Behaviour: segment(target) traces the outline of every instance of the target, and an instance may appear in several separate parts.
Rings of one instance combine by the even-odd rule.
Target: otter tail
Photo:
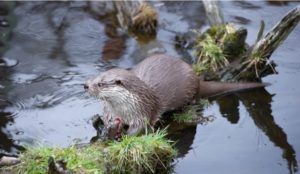
[[[198,96],[203,98],[212,97],[228,93],[251,89],[257,88],[261,88],[266,86],[269,84],[263,83],[254,82],[250,82],[242,83],[244,82],[238,83],[227,83],[223,82],[205,81],[201,81],[201,79],[199,83]]]

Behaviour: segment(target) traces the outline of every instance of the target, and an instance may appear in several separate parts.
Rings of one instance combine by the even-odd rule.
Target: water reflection
[[[68,23],[66,14],[67,14],[70,8],[62,8],[61,4],[60,4],[56,2],[55,4],[56,4],[52,10],[50,7],[50,12],[47,12],[46,19],[50,27],[53,31],[56,37],[56,42],[57,44],[53,46],[51,53],[49,54],[49,58],[54,58],[52,59],[58,58],[62,58],[65,60],[66,64],[67,65],[71,66],[70,62],[67,60],[69,56],[68,55],[64,48],[65,48],[65,32],[68,27],[69,27],[69,23]],[[69,2],[68,4],[67,2],[68,6],[70,6]]]
[[[287,136],[283,129],[276,123],[272,114],[272,99],[274,95],[271,95],[268,91],[264,89],[259,89],[231,94],[211,99],[215,101],[219,106],[219,111],[223,117],[224,117],[232,124],[237,124],[240,120],[240,113],[239,109],[241,104],[245,106],[250,118],[252,118],[254,122],[256,127],[260,129],[269,139],[274,145],[282,150],[282,157],[286,160],[288,169],[290,173],[294,173],[298,171],[298,165],[296,157],[296,153],[292,145],[288,141]],[[185,156],[192,149],[192,145],[195,137],[196,131],[196,125],[185,125],[176,123],[172,123],[169,127],[169,138],[175,141],[179,152],[178,157],[180,158]],[[264,160],[271,160],[268,156]]]
[[[119,59],[123,55],[126,48],[126,37],[125,33],[120,32],[120,26],[117,19],[116,13],[113,9],[113,2],[105,1],[107,2],[101,1],[94,2],[89,2],[88,5],[88,10],[91,15],[97,20],[101,22],[101,23],[105,25],[104,32],[108,39],[106,40],[102,49],[102,57],[98,59],[101,60],[106,60],[104,61]]]
[[[0,67],[9,67],[14,66],[18,63],[16,62],[18,61],[7,58],[4,57],[4,55],[5,51],[9,49],[11,37],[12,35],[12,31],[16,24],[16,17],[13,11],[15,6],[15,3],[13,2],[0,2]]]
[[[262,8],[258,5],[253,3],[254,2],[244,1],[234,1],[235,4],[237,4],[235,5],[244,9],[257,9]]]
[[[8,136],[6,132],[3,132],[3,130],[5,130],[6,125],[14,123],[13,122],[13,120],[11,116],[11,113],[1,112],[0,113],[0,137],[1,141],[0,148],[0,156],[4,153],[14,153],[17,151],[15,150],[20,150],[21,147],[15,144],[12,138]]]
[[[175,146],[178,151],[178,156],[176,157],[180,158],[184,157],[192,148],[191,146],[192,146],[196,133],[197,124],[191,125],[185,125],[181,123],[178,123],[174,122],[169,125],[168,130],[169,135],[168,136],[169,139],[175,142]]]
[[[234,94],[222,97],[216,100],[219,105],[220,111],[223,117],[227,118],[229,122],[234,124],[238,123],[239,119],[239,101],[244,105],[248,112],[250,117],[252,118],[255,124],[269,139],[276,146],[282,149],[282,156],[287,162],[290,173],[294,173],[298,170],[298,166],[296,158],[296,153],[292,145],[288,142],[286,133],[284,131],[275,121],[272,114],[271,104],[273,95],[264,89],[260,89],[258,90],[254,90],[250,92],[241,92]]]
[[[270,5],[281,6],[288,5],[288,1],[282,0],[267,0],[267,1]]]
[[[14,120],[11,112],[5,112],[4,109],[12,103],[6,100],[7,96],[6,95],[10,89],[11,83],[6,79],[11,75],[13,71],[10,67],[17,64],[17,61],[4,57],[4,53],[8,50],[10,46],[10,42],[12,34],[12,31],[15,26],[16,22],[16,17],[13,11],[15,6],[15,2],[9,2],[3,1],[5,2],[0,2],[0,141],[1,139],[0,148],[0,158],[4,154],[10,153],[11,154],[15,153],[23,148],[15,143],[13,139],[10,137],[9,133],[5,131],[7,126],[14,123]]]
[[[229,96],[224,96],[220,98],[216,101],[218,104],[220,109],[220,113],[221,113],[223,117],[227,118],[227,119],[230,123],[234,124],[238,123],[240,117],[239,114],[239,98],[235,95],[227,95]]]
[[[4,112],[3,110],[6,106],[10,104],[9,102],[4,100],[0,98],[0,141],[1,139],[0,148],[0,158],[1,156],[1,155],[6,154],[12,155],[18,152],[19,151],[24,149],[23,147],[17,144],[16,143],[9,135],[5,130],[6,126],[7,126],[14,123],[14,119],[13,118],[12,113],[8,112]]]

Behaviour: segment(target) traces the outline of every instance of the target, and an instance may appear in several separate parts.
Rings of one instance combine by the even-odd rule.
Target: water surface
[[[5,40],[6,48],[1,51],[2,57],[19,60],[19,65],[9,68],[0,67],[0,151],[13,153],[19,150],[21,145],[45,145],[65,147],[75,142],[87,143],[96,134],[91,125],[90,118],[97,113],[102,113],[101,103],[85,94],[82,84],[88,79],[112,67],[130,68],[139,62],[153,50],[158,50],[176,56],[180,56],[188,62],[192,61],[191,50],[179,50],[174,47],[176,34],[185,33],[193,29],[205,30],[207,23],[201,2],[157,2],[153,3],[160,13],[160,25],[156,39],[148,43],[140,42],[131,37],[125,36],[120,32],[109,22],[108,17],[99,17],[90,11],[86,2],[18,2],[15,7],[11,22],[16,24],[0,30],[12,34]],[[213,115],[215,120],[205,125],[201,124],[186,126],[179,125],[177,131],[173,132],[172,138],[178,141],[179,155],[175,163],[174,173],[278,173],[290,173],[297,172],[297,165],[299,160],[300,146],[299,114],[300,90],[297,86],[299,82],[300,72],[299,46],[300,28],[298,25],[293,32],[279,49],[274,52],[272,59],[278,64],[277,69],[279,74],[268,76],[262,80],[272,84],[264,89],[237,93],[217,98],[210,107],[203,111],[204,116]],[[226,21],[232,21],[248,29],[247,43],[254,44],[259,26],[260,20],[265,20],[267,31],[285,14],[299,3],[291,2],[281,6],[270,4],[266,2],[252,2],[220,2]],[[110,42],[114,47],[108,46]]]

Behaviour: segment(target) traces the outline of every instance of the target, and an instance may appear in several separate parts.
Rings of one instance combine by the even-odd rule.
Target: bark
[[[258,34],[258,40],[254,46],[250,48],[246,54],[233,62],[227,67],[218,72],[218,76],[220,77],[221,81],[241,81],[245,80],[258,81],[263,77],[267,75],[276,73],[275,67],[276,65],[270,58],[272,54],[283,42],[297,25],[300,19],[300,5],[288,12],[264,37],[260,39],[264,25],[263,23]]]

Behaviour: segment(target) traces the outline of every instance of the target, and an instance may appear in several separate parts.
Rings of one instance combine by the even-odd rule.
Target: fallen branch
[[[258,41],[243,54],[238,57],[227,66],[219,69],[219,71],[215,72],[215,76],[221,81],[245,81],[243,80],[252,81],[260,81],[262,77],[267,75],[276,73],[275,66],[277,65],[273,62],[269,60],[272,54],[283,42],[299,22],[300,18],[300,6],[297,7],[288,12],[263,38],[261,38],[263,31],[264,27],[264,23],[262,22],[257,38]]]
[[[287,13],[268,33],[253,46],[253,48],[248,56],[246,61],[244,62],[248,63],[247,67],[242,72],[239,76],[238,78],[243,77],[245,71],[253,71],[253,67],[254,67],[255,73],[256,78],[257,78],[261,77],[264,72],[267,68],[271,68],[274,73],[276,73],[276,72],[273,66],[270,61],[268,61],[273,52],[279,47],[288,36],[298,23],[300,19],[300,5]]]

